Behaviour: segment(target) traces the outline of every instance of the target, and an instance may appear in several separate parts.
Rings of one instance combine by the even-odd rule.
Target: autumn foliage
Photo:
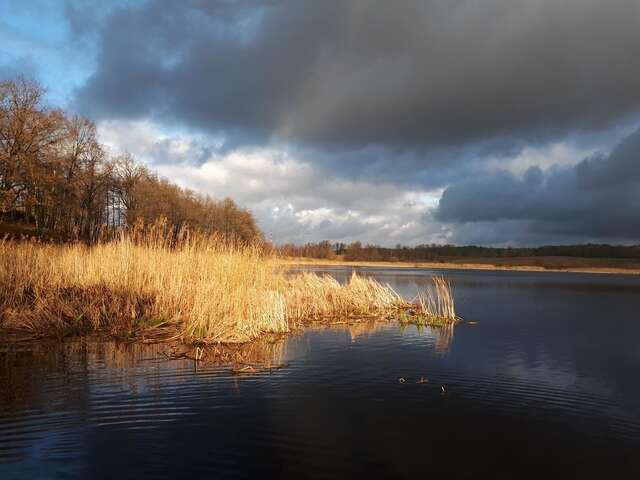
[[[140,219],[149,224],[161,218],[167,219],[176,231],[185,226],[234,237],[247,243],[261,237],[253,216],[228,198],[220,201],[189,191],[155,175],[146,167],[136,163],[130,155],[111,157],[97,139],[95,124],[88,119],[69,115],[60,110],[48,108],[43,101],[44,90],[37,84],[24,79],[0,82],[0,232],[26,233],[34,236],[62,240],[79,239],[92,244],[107,230],[115,230],[132,225]]]

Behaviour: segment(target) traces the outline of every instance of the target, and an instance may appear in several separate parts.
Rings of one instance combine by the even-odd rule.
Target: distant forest
[[[252,215],[248,211],[238,207],[231,199],[215,200],[180,187],[159,177],[127,155],[111,157],[97,140],[95,124],[86,118],[71,116],[43,104],[44,91],[37,83],[24,79],[0,82],[0,234],[25,234],[60,240],[80,240],[93,243],[107,230],[117,230],[141,220],[148,224],[164,218],[177,230],[186,225],[209,232],[216,232],[248,242],[262,237]]]
[[[338,243],[332,244],[326,240],[318,243],[310,243],[300,246],[289,244],[280,246],[279,251],[281,255],[293,257],[301,257],[321,259],[334,259],[339,256],[348,261],[385,261],[396,262],[437,261],[456,258],[510,258],[533,257],[559,257],[640,259],[640,245],[628,246],[618,246],[603,244],[568,245],[560,246],[544,246],[533,248],[498,248],[475,246],[432,245],[421,245],[413,247],[399,246],[389,248],[372,245],[362,245],[359,241],[350,244]]]

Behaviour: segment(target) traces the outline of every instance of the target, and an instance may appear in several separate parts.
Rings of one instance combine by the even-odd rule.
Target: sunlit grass
[[[81,244],[62,245],[31,242],[0,242],[0,326],[43,333],[62,332],[81,333],[101,331],[120,336],[129,336],[156,328],[172,329],[176,337],[184,340],[229,343],[249,341],[266,333],[284,333],[304,325],[307,321],[375,317],[398,318],[402,321],[410,321],[405,311],[412,310],[418,313],[411,315],[413,323],[424,320],[432,324],[437,321],[448,322],[455,318],[449,284],[442,280],[434,280],[434,288],[429,290],[414,303],[406,301],[389,286],[354,274],[348,282],[341,284],[331,277],[307,273],[288,275],[276,258],[266,255],[257,245],[238,245],[215,236],[183,233],[172,236],[161,226],[132,232],[115,240],[88,247]]]
[[[418,325],[441,326],[449,325],[459,320],[455,312],[455,305],[452,290],[449,282],[443,276],[432,276],[431,283],[424,292],[419,292],[415,301],[415,309],[405,310],[399,314],[398,319],[401,323],[410,323]]]

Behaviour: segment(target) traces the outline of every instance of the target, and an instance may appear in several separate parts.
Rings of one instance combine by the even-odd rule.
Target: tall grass
[[[432,279],[432,284],[428,286],[425,292],[420,292],[417,297],[417,302],[423,315],[437,319],[453,321],[457,319],[452,291],[450,284],[443,276],[434,276]]]
[[[182,233],[170,236],[163,226],[122,235],[116,240],[88,247],[81,244],[56,245],[33,242],[0,241],[0,327],[26,329],[44,333],[102,331],[118,335],[131,335],[142,330],[171,327],[180,339],[213,342],[245,342],[268,332],[279,333],[301,326],[306,321],[351,317],[392,316],[412,306],[386,285],[355,275],[343,286],[331,277],[307,273],[288,275],[275,259],[264,255],[258,246],[238,245],[215,236]],[[413,308],[432,308],[427,301]]]
[[[287,280],[284,292],[287,308],[287,317],[294,322],[303,322],[307,320],[316,320],[390,315],[410,305],[389,286],[380,284],[373,279],[358,276],[354,273],[348,282],[342,285],[335,279],[328,275],[321,275],[305,272],[291,277]]]

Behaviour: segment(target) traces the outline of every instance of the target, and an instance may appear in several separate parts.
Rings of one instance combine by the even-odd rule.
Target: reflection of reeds
[[[277,336],[266,336],[247,343],[231,345],[213,345],[204,348],[204,355],[201,359],[206,363],[221,364],[260,365],[268,367],[277,366],[283,364],[286,353],[285,344],[285,339]]]
[[[449,350],[453,341],[455,328],[455,323],[445,323],[428,324],[424,322],[400,322],[400,330],[405,333],[417,334],[421,336],[425,336],[433,341],[429,344],[431,344],[436,354],[441,355],[445,355]],[[413,324],[413,328],[409,327]]]
[[[198,364],[187,357],[169,359],[171,351],[193,353],[195,348],[178,342],[151,344],[136,342],[121,342],[90,337],[73,338],[61,341],[43,340],[37,341],[0,343],[0,412],[13,411],[23,411],[26,404],[35,408],[48,408],[53,405],[68,405],[78,401],[91,390],[90,384],[99,376],[104,385],[119,385],[128,391],[158,391],[168,383],[190,382],[187,372],[204,371],[222,365],[252,365],[257,369],[274,369],[284,364],[286,353],[286,339],[267,335],[253,342],[238,344],[206,346],[204,356]],[[78,389],[70,388],[66,381],[76,382],[87,390],[81,395]],[[48,379],[49,385],[43,386],[42,379]]]
[[[360,339],[366,339],[371,335],[392,328],[393,326],[389,319],[372,317],[374,318],[341,320],[337,320],[332,322],[322,321],[318,321],[310,323],[307,328],[314,331],[338,331],[345,332],[353,343]]]
[[[452,322],[437,329],[436,335],[435,350],[439,355],[443,355],[448,352],[453,341],[454,331],[454,327]]]
[[[385,329],[390,328],[388,322],[381,322],[374,320],[368,320],[370,321],[353,323],[346,326],[346,328],[350,336],[352,342],[362,338],[367,338],[371,335]]]

